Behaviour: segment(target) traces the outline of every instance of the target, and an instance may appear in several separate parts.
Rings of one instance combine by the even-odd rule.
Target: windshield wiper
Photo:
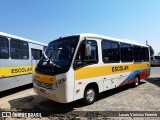
[[[61,68],[63,70],[65,69],[60,66],[52,62],[50,59],[52,56],[54,52],[52,53],[50,57],[48,57],[45,53],[44,51],[44,56],[46,60],[45,61],[45,62],[48,61],[54,66],[58,67],[56,68]]]
[[[56,64],[51,61],[50,62],[52,65],[58,67],[56,68],[61,68],[63,70],[65,69],[60,66]]]

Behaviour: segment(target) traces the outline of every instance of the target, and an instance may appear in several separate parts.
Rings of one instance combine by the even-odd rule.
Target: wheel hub
[[[94,100],[95,94],[94,90],[93,89],[89,89],[86,93],[86,99],[90,102],[92,102]]]
[[[139,82],[137,77],[135,80],[135,83],[136,87],[139,83],[137,82]]]

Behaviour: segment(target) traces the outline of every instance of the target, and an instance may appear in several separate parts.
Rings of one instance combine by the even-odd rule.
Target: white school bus
[[[41,57],[45,47],[47,46],[47,44],[42,43],[24,38],[9,34],[1,32],[0,33],[0,92],[3,91],[17,87],[28,84],[31,84],[32,82],[34,69]]]
[[[82,34],[63,37],[50,42],[42,58],[36,67],[33,81],[34,91],[38,94],[52,100],[62,103],[68,103],[83,98],[84,104],[92,104],[96,99],[98,94],[104,91],[118,87],[127,84],[132,83],[136,86],[138,86],[141,80],[148,77],[150,74],[150,64],[149,60],[150,56],[148,46],[140,44],[136,42],[128,40],[117,39],[109,37],[99,35],[95,34],[89,34],[85,33],[87,34]]]

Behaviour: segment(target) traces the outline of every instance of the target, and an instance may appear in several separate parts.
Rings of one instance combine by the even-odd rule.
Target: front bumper
[[[61,103],[68,103],[68,101],[66,99],[65,86],[64,88],[65,84],[62,85],[57,88],[57,87],[54,89],[55,88],[51,89],[47,89],[39,86],[35,84],[33,84],[33,88],[36,94],[37,93],[39,95],[54,101]],[[62,88],[63,85],[63,90]]]

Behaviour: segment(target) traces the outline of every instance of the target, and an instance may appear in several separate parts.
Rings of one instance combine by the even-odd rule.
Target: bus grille
[[[53,84],[42,83],[42,82],[35,80],[36,85],[37,85],[41,87],[48,89],[52,89]]]

